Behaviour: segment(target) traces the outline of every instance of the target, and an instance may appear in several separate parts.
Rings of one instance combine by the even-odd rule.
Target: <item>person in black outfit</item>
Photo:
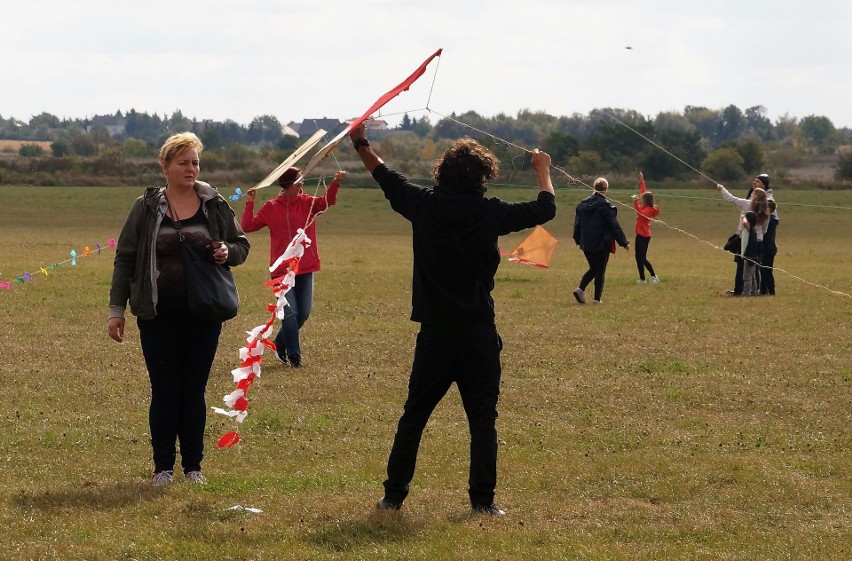
[[[605,278],[606,269],[610,253],[614,251],[614,241],[629,251],[629,243],[617,220],[617,208],[608,201],[605,195],[609,185],[605,178],[597,178],[593,185],[596,193],[581,201],[576,207],[573,238],[585,255],[589,268],[582,277],[578,287],[572,292],[579,303],[584,304],[586,301],[584,292],[588,284],[594,280],[594,303],[600,304]]]
[[[411,222],[413,241],[412,321],[420,323],[405,404],[389,457],[383,497],[376,503],[379,510],[398,510],[408,495],[422,433],[433,410],[455,381],[459,390],[470,429],[469,498],[473,512],[497,516],[506,514],[494,504],[497,473],[497,435],[495,426],[501,374],[500,354],[503,343],[496,329],[493,297],[494,277],[501,259],[497,237],[543,224],[555,217],[556,203],[550,176],[550,156],[537,150],[532,153],[532,163],[540,190],[536,201],[512,203],[484,196],[488,181],[498,176],[499,160],[474,140],[463,138],[449,148],[434,167],[435,187],[426,188],[410,183],[405,176],[390,169],[371,149],[362,123],[349,134],[364,165],[379,184],[392,209]]]
[[[776,232],[779,222],[774,199],[770,198],[767,201],[770,213],[767,231],[764,235],[761,247],[760,265],[759,269],[760,273],[760,285],[759,294],[764,295],[775,295],[774,266],[774,260],[777,253],[776,236]]]

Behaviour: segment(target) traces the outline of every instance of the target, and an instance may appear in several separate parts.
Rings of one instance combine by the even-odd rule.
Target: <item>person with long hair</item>
[[[300,331],[310,316],[312,309],[314,285],[314,273],[321,269],[315,221],[316,216],[335,204],[340,184],[347,173],[338,171],[324,195],[320,196],[309,195],[302,192],[303,177],[299,167],[290,167],[278,179],[280,191],[276,198],[266,201],[255,215],[256,189],[249,189],[246,194],[247,201],[242,216],[241,224],[244,231],[250,233],[268,227],[270,236],[270,266],[282,255],[299,230],[303,228],[311,242],[300,259],[294,285],[285,295],[288,305],[284,307],[284,316],[279,330],[274,339],[276,347],[275,358],[282,364],[297,368],[303,365]],[[288,265],[282,264],[270,274],[273,279],[286,274]]]
[[[234,267],[243,263],[249,254],[250,245],[225,198],[207,183],[198,180],[202,143],[194,133],[185,132],[170,136],[160,149],[160,165],[165,177],[166,186],[149,188],[134,202],[117,242],[109,301],[108,335],[120,344],[125,338],[125,309],[129,301],[131,313],[136,316],[141,346],[151,385],[149,420],[154,466],[152,485],[161,486],[172,483],[177,452],[176,442],[180,443],[181,466],[186,480],[193,483],[205,483],[201,468],[206,415],[205,392],[212,364],[217,350],[222,323],[194,316],[189,310],[181,244],[188,243],[204,249],[217,265]]]
[[[659,215],[660,210],[654,203],[653,194],[647,190],[643,174],[640,170],[639,175],[639,184],[640,192],[639,196],[633,195],[633,205],[637,213],[635,229],[635,258],[639,274],[638,284],[646,284],[645,271],[646,267],[652,283],[659,283],[659,278],[655,273],[653,267],[646,257],[651,238],[650,224],[652,219]]]
[[[497,237],[545,223],[555,217],[556,203],[550,176],[550,156],[536,150],[531,157],[540,192],[534,201],[512,203],[485,196],[488,182],[499,175],[499,159],[482,145],[468,137],[454,142],[436,163],[433,172],[436,185],[429,188],[411,184],[405,176],[390,169],[372,149],[361,124],[349,134],[364,165],[382,189],[393,210],[411,222],[413,241],[412,321],[420,323],[408,386],[408,394],[388,459],[384,495],[376,504],[379,510],[399,510],[408,495],[422,434],[433,410],[455,382],[461,396],[470,432],[470,454],[468,492],[472,512],[493,516],[506,514],[494,502],[497,479],[497,404],[500,391],[502,339],[496,329],[493,297],[494,277],[501,260]]]
[[[762,174],[753,179],[752,186],[748,193],[746,198],[735,197],[722,184],[717,184],[716,188],[721,193],[723,200],[739,208],[741,212],[737,227],[736,234],[742,237],[747,221],[743,221],[744,214],[752,209],[754,201],[766,203],[768,195],[764,187],[768,187],[769,181],[768,175]],[[732,296],[742,296],[744,288],[744,278],[745,260],[742,255],[734,255],[736,266],[734,289],[726,293]],[[755,243],[761,243],[768,224],[768,220],[759,223],[755,222],[756,227],[749,231],[749,236],[755,238]],[[760,245],[755,248],[760,252]]]

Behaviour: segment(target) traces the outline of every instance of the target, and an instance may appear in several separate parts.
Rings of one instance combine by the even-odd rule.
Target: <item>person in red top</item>
[[[295,368],[302,366],[302,354],[300,344],[299,331],[310,316],[313,297],[313,273],[319,271],[321,266],[316,235],[315,217],[335,203],[340,184],[346,174],[340,170],[335,176],[323,197],[304,194],[301,189],[303,179],[299,167],[289,167],[278,180],[282,192],[276,197],[264,203],[255,216],[254,211],[256,189],[249,189],[246,194],[247,200],[241,221],[244,232],[254,232],[266,227],[270,230],[270,266],[280,257],[297,234],[298,229],[304,229],[311,242],[300,261],[294,285],[286,294],[288,305],[284,309],[285,314],[281,327],[274,340],[277,348],[276,356],[283,365],[288,363]],[[287,274],[287,266],[283,265],[272,272],[272,279]]]
[[[647,252],[651,238],[650,221],[659,214],[660,210],[655,206],[652,193],[647,190],[643,174],[639,171],[639,181],[640,195],[633,195],[633,204],[637,214],[635,230],[635,258],[640,277],[636,284],[646,284],[645,268],[647,268],[652,283],[659,283],[659,278],[655,275],[652,265],[647,259]]]

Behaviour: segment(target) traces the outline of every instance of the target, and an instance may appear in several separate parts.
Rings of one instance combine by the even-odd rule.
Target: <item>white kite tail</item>
[[[288,271],[284,276],[279,289],[274,292],[277,298],[275,314],[278,319],[284,319],[284,307],[288,305],[286,298],[286,293],[294,286],[299,262],[304,254],[305,249],[311,245],[312,241],[307,235],[304,229],[300,228],[282,255],[278,257],[275,261],[269,268],[270,272],[274,272],[278,267],[285,263],[292,262],[296,263],[297,267],[290,267]]]

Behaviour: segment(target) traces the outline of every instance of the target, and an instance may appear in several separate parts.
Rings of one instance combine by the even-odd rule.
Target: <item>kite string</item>
[[[520,146],[454,118],[446,116],[428,107],[426,109],[442,118],[447,119],[459,125],[473,130],[491,138],[498,142],[502,143],[528,153],[533,153],[530,149]],[[809,281],[778,267],[771,267],[762,265],[747,257],[742,258],[754,263],[758,267],[783,273],[806,284],[826,290],[831,293],[848,297],[852,297],[851,295],[814,282]],[[725,249],[709,241],[702,239],[687,231],[658,219],[651,219],[651,221],[662,225],[726,253]],[[592,187],[581,180],[572,176],[565,170],[551,163],[551,167],[566,176],[572,184],[580,184],[594,191]],[[714,180],[702,173],[661,147],[659,148],[665,152],[683,163],[704,177],[716,184]],[[634,209],[620,201],[604,195],[609,201],[640,214]],[[639,133],[634,131],[647,141],[660,147]]]

